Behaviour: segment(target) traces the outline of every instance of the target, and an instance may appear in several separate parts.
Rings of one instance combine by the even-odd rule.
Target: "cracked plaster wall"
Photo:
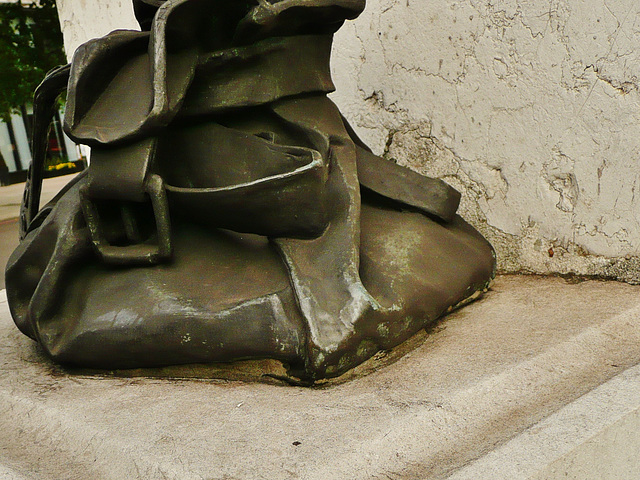
[[[135,19],[131,0],[56,0],[67,56],[69,60],[78,46],[90,39],[103,36],[116,29],[140,29]]]
[[[634,0],[369,0],[365,13],[338,33],[333,67],[338,90],[334,98],[360,134],[379,154],[426,174],[442,178],[463,192],[461,213],[487,236],[497,249],[500,270],[599,275],[640,282],[640,191],[636,197],[640,175],[640,3]]]
[[[364,13],[337,33],[332,67],[338,91],[332,96],[359,134],[378,154],[425,174],[440,177],[464,193],[460,212],[496,246],[500,269],[505,272],[570,273],[605,276],[640,283],[640,194],[636,197],[640,172],[640,3],[632,0],[370,0]],[[91,2],[87,0],[58,0],[68,52],[87,39],[116,29],[135,26],[129,1]]]

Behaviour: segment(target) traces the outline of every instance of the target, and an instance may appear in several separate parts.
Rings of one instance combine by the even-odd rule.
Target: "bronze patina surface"
[[[142,31],[118,31],[80,46],[71,64],[52,73],[38,90],[36,106],[43,119],[68,78],[68,99],[64,129],[71,138],[92,147],[91,167],[38,213],[41,160],[36,154],[23,204],[21,244],[10,259],[6,273],[8,297],[13,318],[21,331],[39,342],[50,357],[64,364],[113,369],[268,358],[284,362],[291,376],[308,381],[338,376],[384,349],[392,348],[489,285],[495,266],[494,250],[483,237],[456,214],[460,194],[440,180],[427,178],[374,155],[355,135],[327,94],[333,90],[329,69],[332,35],[346,19],[355,18],[364,7],[364,0],[282,0],[277,2],[214,0],[133,0]]]

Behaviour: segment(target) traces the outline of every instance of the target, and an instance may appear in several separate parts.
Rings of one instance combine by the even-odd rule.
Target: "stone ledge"
[[[72,374],[47,362],[29,339],[17,332],[8,315],[6,301],[0,300],[0,417],[0,478],[70,479],[306,479],[435,479],[464,474],[503,455],[518,455],[513,442],[520,442],[542,425],[588,398],[588,393],[616,376],[611,385],[633,383],[635,367],[640,361],[640,288],[620,283],[589,281],[572,285],[559,278],[501,276],[482,300],[448,316],[435,330],[414,340],[403,357],[393,354],[377,359],[381,367],[373,372],[370,365],[347,378],[314,389],[217,379],[152,378],[140,370],[132,376]],[[632,421],[633,408],[605,395],[596,398],[606,421],[592,422],[588,405],[580,424],[568,417],[567,446],[537,465],[501,478],[534,478],[547,468],[564,468],[559,459],[574,452],[579,463],[579,445],[588,445],[582,425],[595,426],[588,439],[607,438],[607,429],[625,419]]]
[[[538,423],[529,428],[505,444],[452,475],[447,480],[510,479],[553,480],[567,479],[584,480],[615,480],[640,478],[640,381],[640,365],[627,370]]]

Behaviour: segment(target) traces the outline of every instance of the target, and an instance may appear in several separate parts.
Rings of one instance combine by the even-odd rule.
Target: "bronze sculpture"
[[[71,65],[52,72],[36,94],[36,111],[49,112],[52,100],[69,81],[65,131],[74,140],[92,147],[92,165],[49,204],[38,212],[40,177],[36,154],[23,206],[22,242],[11,258],[6,271],[7,294],[14,320],[22,332],[38,341],[49,356],[62,363],[110,369],[224,361],[251,358],[275,358],[287,365],[289,375],[307,381],[338,376],[382,350],[395,346],[487,287],[496,269],[493,248],[455,213],[461,195],[442,181],[426,178],[374,155],[357,137],[326,94],[334,89],[328,68],[332,36],[347,18],[355,18],[364,7],[364,0],[244,0],[133,0],[142,32],[117,31],[79,47]]]

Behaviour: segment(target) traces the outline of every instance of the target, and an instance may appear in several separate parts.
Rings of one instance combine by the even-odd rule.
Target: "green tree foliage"
[[[0,3],[0,118],[6,120],[10,113],[31,102],[34,90],[49,70],[66,62],[63,47],[63,40],[59,25],[55,0],[41,0],[36,4],[23,5],[19,0],[14,3]]]

